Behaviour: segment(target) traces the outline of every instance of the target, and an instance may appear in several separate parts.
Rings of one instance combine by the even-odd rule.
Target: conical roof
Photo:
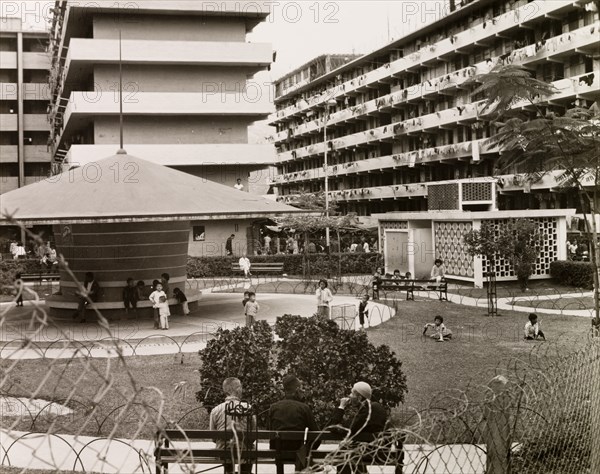
[[[13,191],[0,195],[0,221],[6,221],[5,214],[24,222],[105,222],[158,220],[223,219],[235,217],[263,217],[271,215],[299,212],[296,208],[226,186],[126,154],[117,154]]]

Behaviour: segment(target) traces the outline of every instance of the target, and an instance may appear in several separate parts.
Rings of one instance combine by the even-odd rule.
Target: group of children
[[[169,295],[169,274],[163,273],[160,280],[153,280],[150,294],[147,295],[145,282],[139,281],[135,285],[133,278],[127,278],[127,285],[123,290],[123,301],[126,312],[132,311],[137,311],[137,302],[142,301],[148,298],[152,303],[154,315],[154,329],[168,330],[170,313],[168,301]],[[181,304],[184,315],[189,315],[188,301],[183,291],[178,288],[174,288],[173,293],[173,297]]]

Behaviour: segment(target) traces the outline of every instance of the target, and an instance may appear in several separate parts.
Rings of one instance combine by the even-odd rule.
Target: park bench
[[[217,466],[222,465],[226,462],[231,463],[232,455],[231,449],[217,449],[214,444],[214,440],[231,440],[234,436],[233,431],[187,430],[161,430],[156,434],[154,451],[156,470],[156,474],[168,474],[169,464],[187,464]],[[244,440],[257,442],[254,448],[240,450],[240,457],[249,464],[280,464],[277,469],[277,474],[283,474],[282,465],[295,463],[297,452],[292,450],[281,449],[281,442],[293,440],[298,441],[303,441],[306,435],[307,444],[311,444],[316,440],[327,442],[338,442],[345,438],[337,433],[326,431],[310,431],[306,433],[302,431],[259,431],[243,432]],[[368,465],[383,466],[395,466],[395,474],[401,474],[404,455],[401,443],[391,450],[381,450],[370,456],[364,456],[361,461]],[[331,450],[335,448],[335,444],[324,444],[317,450],[311,451],[310,455],[312,460],[324,459]],[[352,441],[371,442],[376,436],[372,434],[360,434],[352,437]],[[268,444],[271,440],[275,440],[275,449],[270,449]],[[208,441],[209,447],[205,447]]]
[[[414,291],[435,291],[439,293],[439,299],[442,300],[448,301],[447,290],[447,282],[444,278],[439,284],[432,280],[422,279],[405,279],[381,278],[378,287],[374,284],[373,293],[374,298],[378,291],[388,292],[399,291],[406,291],[406,300],[414,300]]]
[[[283,262],[258,262],[256,263],[251,263],[250,273],[258,273],[283,274]],[[243,272],[238,263],[232,263],[232,272],[235,273]]]
[[[41,272],[39,273],[27,273],[21,274],[21,278],[24,282],[29,281],[36,281],[41,283],[43,280],[50,281],[56,281],[60,280],[60,275],[57,273],[45,273]]]

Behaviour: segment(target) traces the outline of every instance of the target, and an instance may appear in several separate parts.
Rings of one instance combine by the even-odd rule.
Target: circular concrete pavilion
[[[123,314],[122,290],[129,276],[136,281],[142,280],[148,285],[166,271],[170,276],[170,287],[186,288],[186,269],[191,220],[262,219],[301,211],[295,208],[125,154],[117,154],[2,195],[0,225],[14,225],[7,216],[24,225],[53,224],[57,253],[64,255],[69,269],[79,282],[83,282],[86,272],[93,272],[102,289],[102,298],[95,306],[108,318],[120,318]],[[77,307],[76,284],[68,269],[60,268],[60,294],[52,296],[47,302],[53,314],[72,314]],[[200,297],[188,289],[186,293],[191,307]],[[149,301],[143,303],[141,312],[151,313]]]

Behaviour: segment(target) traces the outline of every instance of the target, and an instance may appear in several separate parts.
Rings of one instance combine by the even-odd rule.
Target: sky
[[[260,84],[270,83],[321,54],[367,53],[405,35],[426,24],[436,20],[445,14],[444,0],[397,0],[393,1],[363,0],[322,1],[312,0],[273,0],[269,17],[248,35],[247,40],[258,43],[271,43],[277,55],[271,70],[257,74],[253,80]],[[41,29],[45,27],[53,1],[17,1],[3,0],[0,4],[0,16],[20,16],[29,28]],[[262,131],[251,132],[251,141],[261,140]],[[258,123],[258,130],[262,130],[264,124]]]

